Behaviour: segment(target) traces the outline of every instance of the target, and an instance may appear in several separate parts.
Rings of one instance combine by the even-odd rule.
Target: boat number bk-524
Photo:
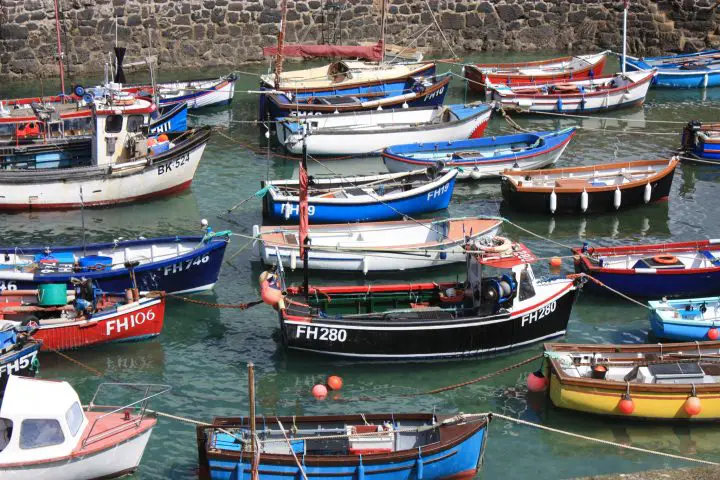
[[[157,169],[158,175],[162,175],[166,173],[170,172],[174,169],[179,168],[189,162],[189,152],[176,159],[165,164],[158,165]]]
[[[550,314],[556,310],[556,303],[554,300],[552,303],[548,304],[533,312],[523,316],[521,320],[521,327],[531,324],[537,321]]]
[[[310,325],[297,325],[296,338],[304,337],[309,340],[313,340],[328,341],[332,342],[336,341],[341,342],[345,342],[347,338],[347,334],[346,330],[333,328],[309,326]]]

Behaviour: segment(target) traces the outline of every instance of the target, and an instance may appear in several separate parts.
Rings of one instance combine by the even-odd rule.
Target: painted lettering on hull
[[[427,201],[429,201],[442,196],[443,195],[449,190],[450,184],[448,183],[439,188],[434,190],[427,193]]]
[[[187,260],[170,265],[163,268],[164,277],[170,275],[180,272],[187,271],[195,267],[199,266],[208,262],[209,260],[209,255],[205,255],[205,256]]]
[[[526,315],[521,318],[521,327],[524,327],[538,321],[552,313],[556,310],[556,301],[553,301],[537,310]]]
[[[30,367],[32,363],[35,359],[37,355],[37,350],[36,350],[17,359],[4,365],[0,365],[0,376],[14,374],[26,369]]]
[[[323,327],[319,327],[307,325],[299,325],[296,329],[296,338],[304,338],[308,340],[313,340],[333,342],[337,341],[340,342],[345,342],[347,338],[347,331],[344,329],[340,329]]]
[[[127,315],[120,319],[109,320],[106,324],[106,336],[112,336],[124,333],[134,329],[142,325],[147,321],[151,321],[155,320],[156,316],[155,312],[152,309],[146,312],[142,311],[133,314]]]
[[[189,152],[176,159],[165,164],[158,165],[157,169],[158,175],[162,175],[173,171],[173,169],[177,169],[188,163],[189,163]]]

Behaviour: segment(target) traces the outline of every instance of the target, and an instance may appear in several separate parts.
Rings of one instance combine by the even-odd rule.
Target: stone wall
[[[277,0],[59,0],[62,18],[62,40],[70,68],[74,73],[101,71],[115,42],[116,24],[119,43],[129,48],[126,61],[140,60],[147,56],[157,56],[164,71],[174,67],[236,66],[245,61],[261,60],[261,47],[275,44],[280,16]],[[459,55],[466,51],[536,50],[563,50],[587,52],[603,49],[621,50],[622,2],[618,0],[504,0],[482,1],[460,0],[429,0],[429,4],[450,43]],[[632,0],[629,16],[629,51],[634,54],[653,55],[668,51],[690,51],[720,44],[720,17],[717,0]],[[57,75],[54,0],[0,0],[0,77],[9,78]],[[325,0],[289,0],[287,42],[317,43],[340,33],[343,43],[378,39],[381,0],[333,0],[341,8],[333,11],[327,8]],[[387,41],[405,44],[434,19],[424,0],[388,0]],[[429,48],[439,55],[449,56],[450,52],[436,28],[431,30],[416,41],[418,46]],[[339,16],[339,22],[334,21],[333,12]]]

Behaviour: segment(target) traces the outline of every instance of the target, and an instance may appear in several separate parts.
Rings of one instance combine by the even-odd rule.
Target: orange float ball
[[[165,134],[162,134],[157,137],[158,144],[159,143],[161,143],[169,141],[169,137]]]
[[[702,409],[701,401],[698,397],[694,396],[689,396],[684,404],[684,409],[687,414],[691,416],[695,416],[701,413]]]
[[[312,389],[312,394],[315,398],[319,400],[323,400],[327,397],[328,393],[328,392],[327,388],[323,385],[319,384],[316,384]]]
[[[550,261],[551,268],[552,267],[557,268],[561,267],[562,263],[562,259],[559,257],[552,257]]]
[[[540,370],[530,374],[527,379],[527,387],[530,392],[540,392],[544,391],[547,387],[547,379]]]
[[[334,375],[327,377],[327,386],[332,390],[339,390],[341,389],[343,385],[343,381],[341,377]]]
[[[282,291],[269,283],[267,280],[266,280],[261,283],[261,297],[264,302],[265,303],[273,307],[277,306],[282,298]]]
[[[717,340],[720,336],[720,330],[719,332],[717,328],[712,328],[708,331],[707,335],[710,340]]]
[[[157,144],[157,142],[156,138],[152,137],[149,137],[147,141],[147,146],[150,147],[151,147]]]
[[[630,415],[634,412],[635,406],[633,401],[629,395],[624,395],[618,404],[618,408],[620,412],[626,415]]]

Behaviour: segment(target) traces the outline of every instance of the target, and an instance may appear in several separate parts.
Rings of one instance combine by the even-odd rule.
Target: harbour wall
[[[262,46],[274,45],[281,15],[278,0],[58,0],[60,8],[61,40],[65,53],[65,62],[73,73],[101,72],[117,37],[120,45],[128,48],[127,63],[154,57],[164,69],[221,66],[234,67],[244,62],[262,60]],[[450,45],[458,56],[468,52],[518,50],[565,50],[578,53],[606,49],[621,50],[623,3],[619,0],[480,0],[388,0],[387,42],[428,48],[435,55],[452,56]],[[632,0],[628,18],[629,54],[655,55],[670,51],[690,51],[720,45],[720,16],[717,0]],[[0,0],[0,79],[57,76],[55,11],[53,0]],[[360,41],[376,41],[379,37],[381,0],[288,0],[287,41],[310,43],[332,42],[350,44]],[[436,22],[442,27],[442,35],[434,27],[422,35],[417,34]]]

